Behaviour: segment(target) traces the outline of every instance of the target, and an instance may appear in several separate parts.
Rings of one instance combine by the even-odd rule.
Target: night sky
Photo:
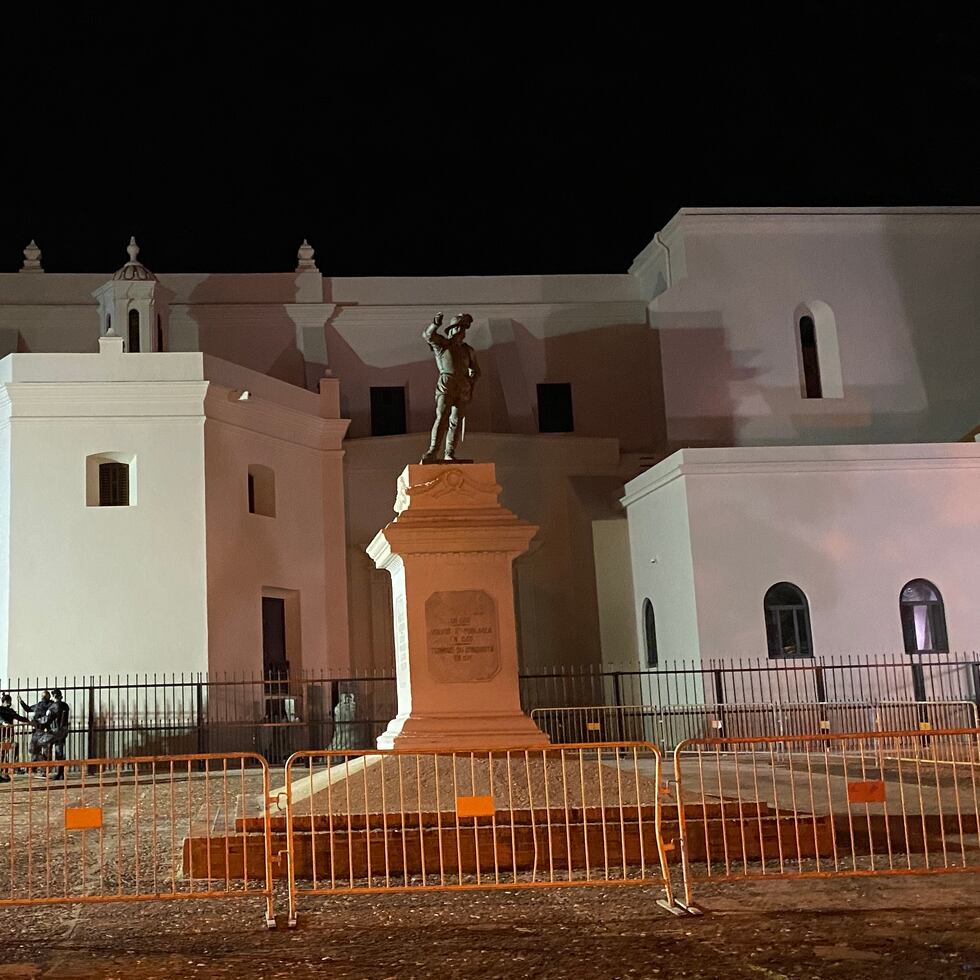
[[[0,159],[0,271],[15,271],[28,238],[38,238],[48,271],[107,271],[122,265],[129,234],[137,234],[147,266],[160,271],[284,271],[293,268],[298,241],[308,236],[325,275],[380,275],[620,272],[680,206],[980,204],[980,14],[954,20],[951,5],[831,4],[730,5],[724,17],[702,3],[674,16],[653,5],[642,19],[618,6],[614,24],[571,18],[531,25],[528,11],[484,13],[461,6],[432,25],[365,7],[358,22],[341,20],[337,5],[319,4],[275,14],[256,4],[92,4],[33,6],[6,16],[0,47],[3,149]]]

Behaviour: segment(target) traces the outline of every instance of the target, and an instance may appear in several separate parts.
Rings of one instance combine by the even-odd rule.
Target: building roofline
[[[697,475],[730,477],[735,474],[826,472],[873,470],[916,470],[946,468],[980,468],[980,442],[952,442],[946,443],[884,444],[815,446],[772,446],[681,449],[626,483],[622,504],[626,507],[679,478]]]

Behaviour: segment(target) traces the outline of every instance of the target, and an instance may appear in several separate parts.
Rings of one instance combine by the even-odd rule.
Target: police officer
[[[0,743],[2,747],[0,751],[0,762],[6,762],[17,761],[17,746],[14,740],[13,724],[17,721],[27,723],[28,719],[15,711],[12,707],[12,696],[5,691],[0,698]],[[0,782],[11,782],[10,770],[0,770]]]
[[[52,704],[51,694],[48,690],[44,690],[41,699],[33,706],[27,705],[23,699],[19,699],[22,709],[29,714],[29,723],[34,726],[29,749],[31,761],[42,761],[46,756],[44,748],[40,743],[41,736],[48,732],[48,724],[47,717],[49,709]]]
[[[52,699],[44,715],[43,724],[44,730],[38,738],[38,746],[44,757],[49,757],[52,750],[55,759],[61,761],[65,760],[65,745],[70,726],[69,722],[70,714],[69,706],[62,700],[63,696],[60,689],[54,688],[51,692]],[[64,766],[53,769],[53,779],[61,781],[64,777]]]

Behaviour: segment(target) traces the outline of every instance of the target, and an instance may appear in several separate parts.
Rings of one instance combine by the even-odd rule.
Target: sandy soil
[[[261,925],[259,903],[178,903],[119,907],[95,906],[45,910],[5,909],[0,947],[0,977],[118,978],[124,980],[197,977],[476,978],[741,978],[784,980],[964,978],[980,972],[980,881],[974,876],[950,876],[939,879],[741,883],[706,893],[707,914],[699,918],[670,916],[653,905],[654,890],[643,888],[567,889],[308,899],[297,930],[266,931]]]

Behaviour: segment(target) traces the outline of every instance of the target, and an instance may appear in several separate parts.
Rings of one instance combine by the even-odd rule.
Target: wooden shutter
[[[99,506],[129,506],[129,497],[128,464],[117,462],[106,462],[99,465]]]

